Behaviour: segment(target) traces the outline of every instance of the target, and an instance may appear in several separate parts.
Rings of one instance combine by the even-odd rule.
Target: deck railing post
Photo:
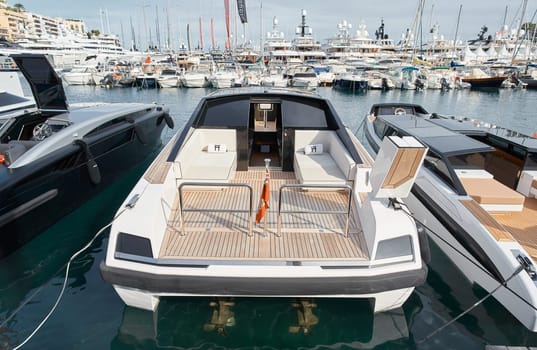
[[[253,231],[253,191],[252,187],[248,184],[244,183],[215,183],[193,182],[184,182],[179,185],[178,189],[179,195],[179,204],[180,208],[179,212],[180,220],[180,229],[181,235],[184,235],[184,212],[237,212],[248,213],[248,235],[252,237]],[[248,189],[249,195],[249,208],[246,210],[222,209],[215,208],[197,209],[184,209],[183,191],[183,187],[187,186],[196,187],[244,187]]]
[[[278,204],[277,223],[277,234],[279,238],[281,235],[281,213],[296,213],[328,214],[346,214],[344,233],[345,237],[348,238],[350,223],[350,218],[352,202],[352,194],[353,190],[351,186],[347,185],[316,185],[294,184],[283,184],[279,190]],[[346,207],[346,211],[326,211],[304,210],[290,210],[282,211],[282,193],[286,188],[317,189],[323,189],[346,190],[348,193],[348,198]]]

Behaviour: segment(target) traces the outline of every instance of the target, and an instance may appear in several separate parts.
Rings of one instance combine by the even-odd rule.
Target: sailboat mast
[[[132,20],[132,16],[130,16],[130,24],[131,30],[132,42],[133,46],[130,48],[134,51],[137,51],[137,47],[135,31],[133,25]]]
[[[502,31],[505,26],[506,24],[507,15],[508,11],[508,5],[506,5],[505,9],[504,16],[502,24]]]
[[[200,15],[199,20],[199,32],[200,44],[200,48],[203,52],[203,39],[202,22],[202,18]]]
[[[107,27],[107,33],[110,34],[111,34],[110,23],[108,13],[108,9],[104,10],[107,12],[105,12]]]
[[[170,49],[171,49],[171,38],[170,21],[169,12],[170,11],[166,10],[166,14],[167,30],[167,48]],[[169,5],[169,1],[168,4]],[[169,6],[168,7],[169,10]]]
[[[459,10],[457,20],[455,35],[453,45],[453,55],[455,55],[456,51],[456,47],[457,39],[459,28],[460,20],[462,9],[462,3],[459,8]]]
[[[264,1],[260,0],[260,43],[261,59],[261,63],[264,67],[264,51],[263,32],[264,34],[263,27],[263,2]]]
[[[515,50],[513,50],[512,62],[514,61],[518,53],[520,46],[519,40],[520,38],[519,37],[525,14],[528,0],[524,0],[523,2],[521,15],[518,28],[517,27],[516,38],[516,42],[519,43],[519,44],[515,46]]]
[[[187,40],[188,50],[190,54],[191,52],[191,48],[190,27],[188,23],[187,25]]]
[[[122,21],[120,20],[121,37],[121,45],[124,49],[125,45],[125,37],[123,25]]]
[[[104,33],[104,29],[103,18],[102,19],[103,12],[102,8],[99,8],[100,21],[101,27],[101,33]]]
[[[211,18],[211,37],[212,49],[215,50],[215,43],[214,26],[214,21],[212,17]]]
[[[159,51],[161,50],[160,30],[159,20],[158,9],[158,5],[155,6],[156,10],[156,35],[157,43]]]

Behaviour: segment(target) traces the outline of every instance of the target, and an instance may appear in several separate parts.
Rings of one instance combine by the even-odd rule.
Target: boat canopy
[[[382,116],[382,119],[390,126],[399,132],[403,136],[414,136],[425,144],[437,154],[442,154],[448,157],[455,155],[482,152],[490,152],[496,149],[484,143],[436,124],[432,120],[403,115],[397,116]]]
[[[56,73],[53,67],[45,55],[35,54],[19,54],[11,56],[30,85],[37,106],[40,110],[60,113],[68,111],[68,106],[66,96],[63,88],[61,79]]]

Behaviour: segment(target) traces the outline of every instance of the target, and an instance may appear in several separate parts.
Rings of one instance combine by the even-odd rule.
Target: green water
[[[289,327],[297,324],[297,312],[289,299],[236,299],[234,309],[235,326],[226,327],[225,334],[204,331],[204,326],[212,317],[211,298],[177,298],[163,299],[156,314],[126,307],[115,293],[112,287],[102,281],[98,267],[105,254],[107,239],[106,233],[73,263],[66,291],[55,313],[24,349],[348,349],[482,349],[488,344],[537,346],[537,335],[528,331],[499,304],[492,297],[427,342],[419,342],[433,331],[455,317],[486,294],[482,289],[469,283],[436,246],[431,246],[432,255],[427,282],[416,289],[402,309],[373,316],[367,302],[361,300],[319,299],[314,312],[320,322],[307,333],[289,333]],[[100,228],[110,221],[119,206],[152,159],[148,159],[142,165],[0,263],[0,345],[0,349],[12,348],[24,340],[36,327],[53,305],[62,285],[65,265],[71,255],[87,243]],[[423,92],[392,91],[385,93],[371,91],[362,95],[344,94],[324,87],[319,93],[329,98],[344,121],[352,130],[356,129],[373,103],[392,101],[414,102],[439,113],[471,116],[528,133],[537,130],[537,91],[503,90],[494,93],[473,91]],[[176,130],[163,132],[163,142],[167,141],[185,122],[202,96],[210,91],[203,89],[179,89],[139,91],[134,89],[108,90],[92,87],[67,87],[69,102],[103,101],[120,102],[160,102],[169,106],[176,123]]]

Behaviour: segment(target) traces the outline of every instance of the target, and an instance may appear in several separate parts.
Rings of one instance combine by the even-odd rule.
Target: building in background
[[[80,34],[85,34],[85,22],[79,19],[73,19],[53,18],[26,11],[23,7],[16,7],[8,5],[7,0],[0,0],[0,36],[10,41],[15,41],[26,38],[47,38],[63,36],[75,33]]]

